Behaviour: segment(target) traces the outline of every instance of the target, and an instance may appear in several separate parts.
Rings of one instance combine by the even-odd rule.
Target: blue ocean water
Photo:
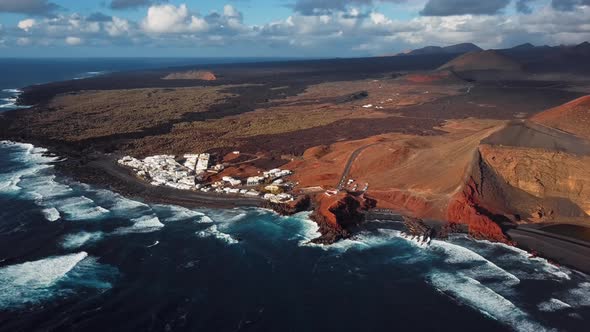
[[[1,142],[0,147],[0,331],[27,331],[48,330],[71,331],[386,331],[511,331],[585,331],[590,317],[590,277],[565,268],[555,266],[540,258],[529,259],[527,253],[511,247],[457,236],[447,241],[434,241],[430,247],[422,247],[404,238],[390,223],[379,223],[349,239],[330,246],[311,245],[307,242],[318,235],[317,227],[304,212],[291,217],[282,217],[263,209],[188,209],[176,206],[149,204],[58,176],[53,166],[61,157],[47,155],[43,148],[21,143]],[[86,71],[101,71],[98,66]]]

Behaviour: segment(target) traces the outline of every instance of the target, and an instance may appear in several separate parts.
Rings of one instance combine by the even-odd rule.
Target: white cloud
[[[81,39],[82,38],[69,36],[65,38],[65,42],[69,45],[70,45],[74,46],[79,45],[83,43],[83,40]]]
[[[106,31],[109,35],[114,37],[123,35],[129,32],[131,28],[130,22],[122,18],[114,17],[113,16],[112,21],[104,23],[104,26]]]
[[[149,33],[171,33],[194,32],[205,31],[208,26],[207,22],[203,19],[194,15],[190,14],[186,4],[182,4],[177,7],[171,4],[166,4],[164,5],[157,5],[149,7],[147,15],[142,24],[144,30]]]
[[[26,19],[19,21],[17,25],[18,28],[27,32],[36,24],[36,21],[33,19]]]

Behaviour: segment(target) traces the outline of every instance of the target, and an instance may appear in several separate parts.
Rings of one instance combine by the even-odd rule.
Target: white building
[[[264,179],[264,177],[258,176],[254,176],[252,177],[248,177],[246,181],[247,185],[250,186],[256,186],[260,184]]]
[[[228,176],[225,176],[221,179],[224,181],[228,183],[233,186],[237,186],[242,184],[242,181],[238,179],[233,178]]]
[[[208,169],[210,158],[210,154],[206,153],[202,153],[204,154],[200,154],[198,158],[195,170],[197,172],[202,172]]]

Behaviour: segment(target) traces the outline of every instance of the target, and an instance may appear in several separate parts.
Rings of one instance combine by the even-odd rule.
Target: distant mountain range
[[[444,54],[456,54],[472,52],[477,51],[482,51],[483,49],[472,43],[462,43],[458,44],[444,47],[436,46],[428,46],[421,48],[397,54],[402,56],[417,55]]]
[[[580,44],[568,46],[563,45],[555,46],[536,46],[530,43],[521,44],[511,48],[485,51],[476,45],[471,43],[458,44],[445,47],[429,46],[397,54],[397,56],[436,55],[455,54],[460,57],[443,66],[447,69],[460,70],[483,70],[487,68],[494,70],[512,71],[518,68],[533,72],[569,72],[573,73],[590,72],[590,42],[584,42]]]

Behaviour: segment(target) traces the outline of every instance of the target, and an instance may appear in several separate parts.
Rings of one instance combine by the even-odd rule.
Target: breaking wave
[[[105,267],[99,264],[84,251],[61,256],[56,256],[29,262],[4,267],[0,269],[0,308],[4,309],[17,308],[27,305],[36,304],[54,297],[64,297],[72,294],[74,288],[81,285],[85,288],[110,288],[110,283],[105,280],[104,276],[100,275],[99,270]]]
[[[565,301],[571,305],[578,307],[582,306],[586,307],[590,306],[590,282],[584,282],[580,284],[575,288],[570,290],[565,296]]]
[[[196,232],[196,235],[203,238],[212,237],[213,237],[224,242],[228,244],[235,244],[239,243],[239,241],[235,239],[230,235],[226,233],[224,233],[219,230],[217,225],[213,225],[201,231]]]
[[[10,94],[12,96],[8,97],[2,98],[0,100],[6,103],[0,104],[0,109],[15,109],[28,108],[31,106],[22,105],[18,105],[16,104],[18,99],[18,96],[24,92],[18,89],[3,89],[2,92],[6,94]]]
[[[120,234],[133,233],[147,233],[156,231],[165,226],[155,214],[151,214],[131,219],[131,222],[133,222],[133,225],[126,227],[121,227],[116,230],[116,233]]]
[[[506,324],[517,331],[524,331],[528,332],[537,331],[549,331],[544,327],[536,322],[528,315],[506,298],[495,292],[478,281],[465,275],[440,272],[430,273],[428,277],[429,282],[436,288],[444,293],[449,295],[493,318]]]
[[[93,243],[98,241],[103,238],[104,234],[101,232],[90,232],[82,231],[77,233],[64,236],[62,243],[62,247],[66,249],[74,249],[79,248],[87,244]]]
[[[170,205],[155,205],[151,207],[155,210],[155,211],[162,219],[163,222],[174,222],[191,219],[192,220],[200,220],[205,214],[201,212],[186,208],[178,206]]]
[[[539,310],[545,312],[552,312],[567,309],[572,307],[568,304],[560,300],[555,298],[551,298],[551,299],[545,302],[540,303],[538,306]]]
[[[473,278],[478,278],[499,279],[506,283],[507,286],[513,286],[520,283],[520,279],[473,251],[461,246],[447,242],[434,240],[429,248],[433,250],[440,251],[444,254],[446,263],[455,264],[464,264],[470,268],[464,272]]]
[[[56,208],[65,214],[66,219],[73,220],[79,220],[98,219],[104,216],[109,213],[109,210],[95,204],[95,202],[87,197],[83,196],[76,196],[72,197],[66,198],[54,203],[56,206]]]
[[[2,92],[8,93],[19,94],[23,92],[22,90],[13,88],[11,89],[3,89]]]
[[[43,209],[42,211],[44,215],[47,220],[53,222],[59,220],[61,217],[60,212],[56,209],[52,207],[52,208]]]

